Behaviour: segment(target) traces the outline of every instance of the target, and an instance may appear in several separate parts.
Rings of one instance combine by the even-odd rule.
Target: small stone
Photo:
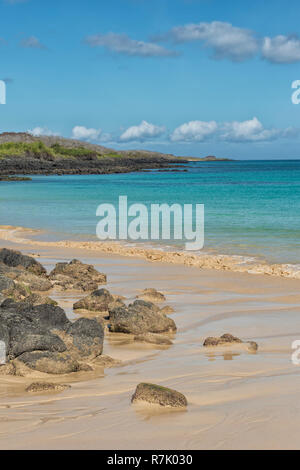
[[[146,301],[155,302],[164,302],[166,299],[164,295],[153,288],[147,288],[149,289],[144,289],[142,293],[136,297]]]
[[[33,393],[39,392],[43,392],[56,391],[56,392],[63,391],[67,389],[71,388],[71,386],[66,384],[60,384],[41,382],[35,382],[31,384],[26,388],[26,392]]]
[[[153,404],[157,404],[164,407],[183,408],[187,407],[187,401],[186,397],[182,394],[176,391],[169,388],[163,387],[159,385],[148,383],[140,383],[137,387],[135,392],[131,399],[131,403],[146,402]]]

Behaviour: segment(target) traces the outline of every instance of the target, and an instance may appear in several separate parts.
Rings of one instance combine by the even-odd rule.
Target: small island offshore
[[[230,161],[225,159],[208,156],[203,158],[189,157],[178,157],[173,155],[143,150],[121,150],[117,151],[106,147],[73,139],[68,139],[56,136],[42,136],[36,137],[28,133],[21,133],[8,132],[0,134],[0,181],[13,181],[29,179],[13,175],[56,174],[100,174],[125,173],[155,169],[159,170],[170,169],[175,171],[183,164],[192,161]]]

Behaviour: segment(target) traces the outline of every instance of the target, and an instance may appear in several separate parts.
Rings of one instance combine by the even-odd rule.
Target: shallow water
[[[119,195],[127,195],[129,204],[139,202],[148,206],[152,203],[194,203],[205,204],[205,252],[233,254],[263,258],[270,262],[290,263],[297,264],[300,259],[300,161],[255,161],[199,163],[195,161],[184,166],[188,172],[151,172],[113,175],[59,176],[34,176],[32,182],[0,182],[0,225],[9,224],[45,230],[44,239],[62,239],[91,240],[95,239],[96,224],[100,220],[96,216],[96,209],[99,204],[105,202],[117,204]],[[169,245],[176,242],[168,242],[163,243]]]

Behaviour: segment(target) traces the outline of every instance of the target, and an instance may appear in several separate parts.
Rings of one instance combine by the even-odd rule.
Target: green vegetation
[[[0,158],[15,156],[24,156],[29,155],[38,156],[42,155],[55,156],[53,150],[45,145],[42,141],[36,141],[38,142],[26,143],[21,142],[15,143],[11,142],[0,144]]]
[[[70,158],[91,157],[96,157],[100,155],[96,152],[92,150],[87,149],[83,147],[69,148],[62,146],[58,144],[55,144],[51,146],[51,150],[54,151],[56,157],[65,158],[72,157]]]
[[[14,157],[30,156],[39,158],[43,157],[60,158],[89,158],[102,157],[102,155],[95,151],[84,148],[85,147],[68,148],[58,144],[55,144],[50,147],[46,146],[42,141],[35,141],[37,142],[25,143],[19,142],[17,143],[11,142],[0,144],[0,159]],[[114,154],[109,154],[109,156],[118,156],[120,155]]]
[[[98,158],[104,158],[102,157],[113,158],[122,158],[122,155],[114,152],[110,152],[112,153],[107,153],[104,155],[98,155]]]

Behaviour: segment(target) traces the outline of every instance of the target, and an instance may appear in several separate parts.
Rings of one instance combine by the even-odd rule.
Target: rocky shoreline
[[[0,252],[0,334],[1,346],[5,345],[5,359],[0,367],[0,375],[31,378],[36,381],[24,387],[24,392],[30,393],[61,392],[70,388],[64,381],[78,372],[96,372],[97,370],[120,365],[120,361],[103,354],[104,339],[105,335],[122,334],[131,338],[135,342],[151,344],[158,348],[172,346],[177,327],[173,319],[168,316],[174,312],[170,306],[161,306],[166,300],[164,294],[152,288],[143,289],[130,304],[125,297],[111,294],[107,289],[99,286],[107,284],[106,275],[97,270],[92,266],[75,259],[69,262],[59,263],[48,273],[42,264],[32,257],[10,249],[2,248]],[[175,408],[186,408],[187,399],[177,391],[154,384],[143,383],[138,385],[132,399],[132,403],[144,403]],[[244,342],[228,333],[218,338],[207,337],[202,347],[206,349],[229,347],[255,353],[258,347],[255,342]],[[82,298],[73,304],[73,310],[81,316],[74,321],[70,320],[63,309],[49,296],[56,291],[81,293]]]
[[[179,171],[183,163],[188,163],[187,159],[157,152],[143,151],[120,151],[71,139],[66,139],[52,136],[48,137],[42,136],[38,138],[26,133],[2,133],[0,137],[0,181],[10,181],[4,178],[11,175],[29,175],[42,174],[49,175],[54,174],[58,175],[69,174],[101,174],[124,173],[149,170],[151,169],[162,170],[166,169]]]

